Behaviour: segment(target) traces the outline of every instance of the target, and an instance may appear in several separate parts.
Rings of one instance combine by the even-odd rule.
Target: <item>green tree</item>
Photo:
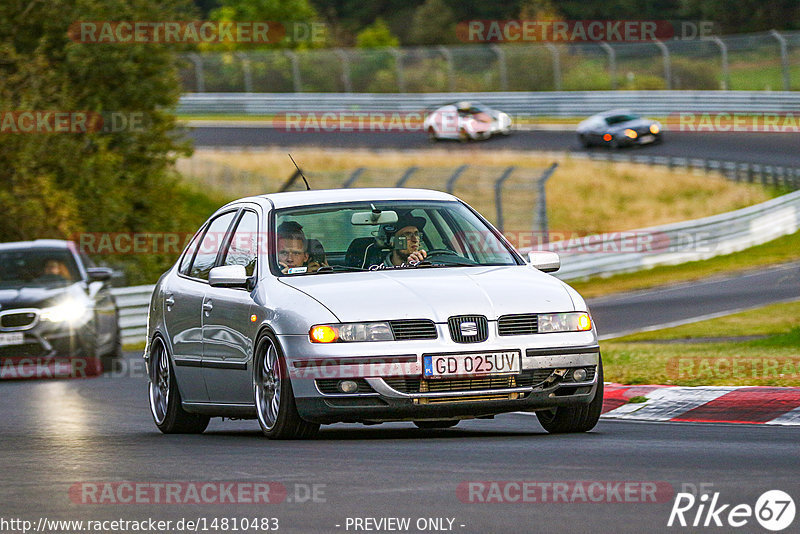
[[[425,0],[427,1],[416,9],[413,16],[411,27],[408,33],[408,43],[418,45],[428,45],[447,44],[457,42],[454,13],[443,0]]]
[[[222,48],[232,50],[259,48],[311,48],[325,46],[327,42],[328,36],[321,24],[316,22],[317,14],[313,6],[306,0],[222,0],[220,7],[211,11],[210,18],[216,21],[237,22],[264,21],[278,23],[283,31],[284,37],[266,45],[258,43],[229,43],[202,47],[209,49],[217,49]]]
[[[173,169],[174,158],[191,153],[187,143],[176,138],[177,125],[173,112],[181,92],[178,76],[178,59],[173,46],[153,43],[96,44],[72,41],[67,30],[75,21],[182,20],[194,17],[188,3],[174,0],[168,6],[157,0],[7,0],[0,5],[0,109],[8,117],[21,112],[51,111],[113,113],[126,120],[135,117],[142,122],[109,132],[59,133],[0,133],[0,211],[9,223],[0,225],[0,241],[54,237],[69,238],[76,232],[188,232],[209,213],[196,213],[186,201],[189,194]],[[134,281],[150,281],[175,258],[158,254],[108,258],[113,262],[130,266]]]
[[[362,48],[389,47],[395,47],[399,45],[399,41],[397,37],[393,35],[388,26],[382,18],[377,18],[374,23],[357,34],[356,39],[356,43],[357,47]]]

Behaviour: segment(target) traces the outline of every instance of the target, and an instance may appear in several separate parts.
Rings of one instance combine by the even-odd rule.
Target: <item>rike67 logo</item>
[[[780,531],[785,529],[793,523],[796,511],[795,504],[791,496],[781,490],[771,490],[762,494],[757,500],[754,506],[744,503],[734,505],[720,501],[720,492],[715,492],[710,496],[706,492],[698,498],[691,493],[677,493],[669,518],[667,526],[696,527],[732,527],[737,528],[750,524],[753,518],[764,528],[771,531]]]

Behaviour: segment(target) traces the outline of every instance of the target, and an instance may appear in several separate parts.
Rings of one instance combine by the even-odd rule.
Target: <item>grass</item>
[[[570,281],[570,285],[579,291],[584,297],[589,298],[620,292],[646,289],[662,285],[697,280],[716,275],[728,274],[793,261],[800,260],[800,232],[795,233],[736,253],[719,256],[706,260],[685,263],[678,265],[656,267],[649,270],[620,274],[605,278],[597,277],[579,281]]]
[[[444,190],[449,177],[458,166],[467,163],[470,167],[459,180],[454,192],[493,222],[497,219],[493,185],[504,169],[511,165],[517,168],[503,186],[504,231],[519,247],[531,246],[540,236],[531,232],[536,196],[533,184],[542,171],[555,160],[560,166],[547,185],[549,226],[555,238],[576,236],[646,227],[691,219],[734,210],[766,200],[776,194],[758,185],[733,183],[717,175],[697,175],[682,169],[673,170],[630,163],[616,163],[573,159],[566,155],[527,154],[508,150],[487,151],[451,150],[445,147],[414,151],[394,151],[293,149],[292,154],[305,172],[314,189],[338,188],[358,166],[367,169],[354,185],[362,187],[393,187],[408,166],[417,166],[421,169],[411,176],[405,186]],[[178,162],[181,172],[206,188],[223,192],[232,197],[277,191],[294,168],[285,151],[278,149],[260,151],[214,151],[198,150],[191,159]]]
[[[605,380],[625,384],[666,384],[687,386],[722,385],[800,386],[800,302],[777,304],[725,317],[658,331],[636,334],[602,344]],[[717,338],[731,336],[735,339],[720,342],[685,342],[696,338]],[[757,339],[739,341],[734,338],[742,336],[764,336]],[[683,342],[664,343],[665,340],[678,340]]]

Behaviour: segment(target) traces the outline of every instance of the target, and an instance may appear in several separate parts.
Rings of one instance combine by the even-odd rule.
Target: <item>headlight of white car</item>
[[[388,322],[370,322],[368,323],[357,323],[316,325],[311,328],[309,332],[309,338],[312,343],[352,342],[389,341],[395,340],[391,327]]]
[[[572,312],[568,313],[538,314],[538,333],[564,332],[570,332],[589,331],[592,327],[592,323],[590,315],[586,312]]]

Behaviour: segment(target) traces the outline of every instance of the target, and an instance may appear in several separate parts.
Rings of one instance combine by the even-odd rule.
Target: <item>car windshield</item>
[[[271,262],[273,274],[298,275],[406,268],[441,267],[467,267],[497,265],[517,265],[521,261],[503,241],[469,208],[457,201],[377,201],[283,209],[276,212],[273,241],[276,245]],[[419,261],[420,251],[424,251],[424,259]]]
[[[619,115],[616,115],[605,118],[607,124],[612,125],[636,120],[640,117],[632,114],[623,114]]]
[[[0,287],[9,288],[29,286],[54,286],[70,284],[80,279],[78,268],[70,251],[62,248],[21,248],[0,250]]]

